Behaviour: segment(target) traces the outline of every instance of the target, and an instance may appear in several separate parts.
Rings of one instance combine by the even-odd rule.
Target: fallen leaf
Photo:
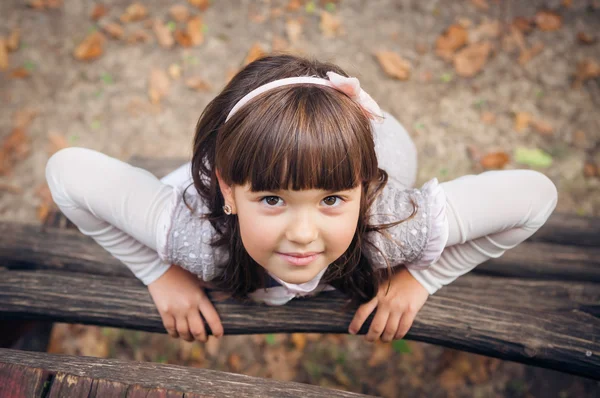
[[[333,37],[342,34],[342,30],[341,19],[332,15],[332,14],[326,11],[321,11],[321,17],[319,26],[324,37]]]
[[[291,340],[293,343],[297,351],[303,351],[306,345],[306,340],[307,340],[305,335],[301,333],[294,333],[292,334],[291,335]]]
[[[289,1],[286,7],[286,10],[292,12],[297,11],[302,8],[302,1],[300,0],[289,0]]]
[[[19,28],[16,28],[12,30],[5,43],[7,51],[11,52],[15,51],[19,48],[20,36],[20,32]]]
[[[108,9],[105,5],[101,4],[96,4],[93,9],[91,14],[90,17],[93,21],[97,21],[108,13]]]
[[[590,178],[600,176],[600,173],[598,168],[595,164],[588,162],[587,161],[584,165],[584,176],[588,178]]]
[[[93,60],[101,56],[103,52],[103,47],[105,42],[105,38],[103,34],[99,31],[95,31],[90,34],[78,45],[73,54],[75,58],[79,60],[86,61]]]
[[[270,19],[273,20],[283,15],[283,9],[278,7],[276,8],[271,9],[270,15]]]
[[[480,163],[486,170],[497,169],[503,169],[505,165],[509,162],[510,159],[508,154],[504,152],[492,152],[494,153],[489,153],[485,155],[480,159]]]
[[[13,69],[11,72],[10,76],[13,78],[17,79],[21,79],[29,77],[30,75],[29,71],[26,68],[22,67],[18,67],[20,68]]]
[[[263,48],[260,43],[257,42],[256,41],[250,49],[244,61],[243,66],[247,65],[252,62],[267,55],[266,51]]]
[[[211,87],[205,80],[199,77],[190,77],[185,80],[185,85],[189,88],[198,91],[208,91],[212,88]]]
[[[138,29],[130,34],[127,38],[127,43],[131,44],[142,43],[146,43],[151,41],[151,35],[146,31],[142,29]]]
[[[15,127],[10,134],[4,140],[0,149],[0,175],[7,175],[11,173],[13,167],[16,162],[25,158],[30,152],[30,140],[26,133],[25,128]]]
[[[566,8],[567,8],[571,7],[572,3],[572,0],[561,0],[561,5]]]
[[[176,64],[171,64],[168,68],[168,72],[170,77],[175,80],[179,79],[181,76],[181,69],[180,65]]]
[[[467,44],[468,38],[468,32],[464,27],[458,24],[453,24],[441,35],[440,35],[436,41],[436,54],[446,60],[450,60],[455,51]]]
[[[272,40],[271,48],[273,52],[284,51],[288,48],[289,45],[287,41],[283,38],[279,36],[275,35]]]
[[[268,371],[268,375],[272,378],[284,381],[290,381],[296,379],[296,368],[302,353],[295,351],[288,352],[284,347],[278,346],[276,347],[270,347],[264,351],[264,357]]]
[[[0,70],[7,70],[9,66],[8,53],[5,39],[0,37]]]
[[[147,17],[148,12],[145,6],[140,3],[136,2],[128,6],[125,11],[120,17],[121,23],[126,23],[141,20]]]
[[[125,33],[123,27],[117,23],[115,22],[107,22],[109,23],[102,24],[101,27],[110,37],[117,39],[121,39],[123,38]]]
[[[546,10],[539,10],[535,15],[533,19],[539,29],[543,31],[552,31],[559,30],[562,25],[562,20],[560,16],[556,13],[552,11]]]
[[[524,164],[534,167],[539,167],[543,168],[548,167],[552,164],[552,157],[548,154],[539,149],[529,149],[521,147],[516,148],[514,158],[517,163]]]
[[[492,48],[491,43],[486,41],[484,42],[472,44],[458,52],[454,57],[454,67],[458,75],[465,77],[473,77],[481,71],[485,65]]]
[[[516,112],[515,115],[514,129],[518,132],[522,132],[526,130],[528,128],[532,118],[531,114],[530,114],[526,112]]]
[[[514,18],[510,26],[518,30],[523,34],[527,34],[533,31],[534,29],[534,24],[532,19],[531,18],[519,17],[521,16]]]
[[[577,147],[577,148],[584,149],[588,147],[589,143],[586,136],[585,132],[580,130],[577,130],[572,133],[572,137],[571,137],[573,145]]]
[[[203,30],[203,24],[202,20],[200,16],[197,16],[190,19],[187,24],[187,28],[186,32],[190,39],[192,46],[197,46],[203,43],[204,39]]]
[[[487,0],[471,0],[471,3],[477,8],[484,11],[489,9],[489,5],[487,2]]]
[[[344,367],[343,367],[339,364],[338,363],[335,367],[334,375],[337,382],[344,386],[344,387],[349,388],[353,385],[351,377],[344,371]]]
[[[482,41],[486,39],[494,39],[499,37],[501,33],[502,27],[501,22],[497,21],[487,21],[482,23],[476,27],[468,31],[468,39],[469,43],[474,43]]]
[[[534,120],[531,120],[530,124],[535,131],[542,135],[549,136],[553,135],[554,130],[553,129],[552,125],[542,120],[536,119],[532,119]]]
[[[287,35],[291,43],[296,43],[299,39],[302,33],[302,26],[301,22],[297,19],[288,19],[285,26]]]
[[[62,149],[70,146],[66,138],[61,134],[56,132],[50,131],[48,134],[49,144],[48,149],[48,153],[50,156]]]
[[[390,76],[396,78],[400,80],[407,80],[410,76],[411,66],[409,62],[401,57],[400,55],[394,52],[388,51],[379,51],[375,53],[375,54],[380,64],[386,73]]]
[[[202,11],[204,11],[208,8],[210,4],[210,0],[188,0],[188,3],[198,8]]]
[[[58,7],[62,6],[63,1],[61,0],[29,0],[27,4],[30,7],[38,10],[53,9],[60,8]]]
[[[589,34],[585,32],[578,32],[577,37],[578,42],[585,45],[590,45],[596,43],[597,39],[596,37]]]
[[[253,12],[252,10],[249,14],[248,18],[253,22],[259,24],[261,24],[265,22],[267,18],[267,16],[263,14]]]
[[[393,352],[392,346],[390,344],[382,342],[378,340],[372,345],[373,349],[370,357],[367,363],[368,367],[374,367],[382,363],[387,361]]]
[[[170,87],[170,82],[167,74],[163,71],[157,68],[153,68],[150,75],[149,82],[149,86],[148,93],[150,100],[151,104],[158,104],[163,97],[167,95]]]
[[[545,45],[541,42],[537,42],[529,48],[525,49],[526,50],[521,51],[518,61],[518,63],[522,66],[529,62],[529,61],[543,51]]]
[[[580,61],[577,65],[573,87],[577,88],[581,87],[584,81],[595,78],[600,77],[600,64],[594,60],[588,59]]]
[[[13,114],[13,120],[12,118],[13,127],[19,129],[24,129],[28,128],[37,115],[38,113],[37,111],[29,108],[25,108],[19,110]]]
[[[183,47],[191,47],[192,45],[192,41],[190,37],[187,33],[179,29],[175,31],[174,37],[178,44]]]
[[[172,33],[166,25],[160,20],[156,19],[153,24],[153,30],[160,46],[164,48],[172,48],[175,42]]]
[[[227,361],[228,364],[231,371],[236,372],[240,372],[241,368],[242,368],[241,359],[239,355],[235,353],[231,353]]]
[[[11,193],[16,194],[22,194],[24,190],[20,187],[12,184],[1,182],[0,183],[0,192],[2,191]]]
[[[185,22],[189,19],[190,15],[190,13],[188,9],[185,5],[174,5],[169,9],[169,13],[174,20],[178,22]]]
[[[490,125],[495,123],[496,121],[496,114],[493,113],[488,111],[484,111],[481,115],[481,121],[486,124]]]

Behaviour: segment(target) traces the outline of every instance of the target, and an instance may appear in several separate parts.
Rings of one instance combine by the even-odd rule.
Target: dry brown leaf
[[[487,0],[471,0],[471,3],[477,8],[484,11],[489,9],[489,5],[487,2]]]
[[[492,152],[494,153],[489,153],[485,155],[480,159],[480,163],[483,167],[483,168],[488,170],[493,169],[503,169],[505,165],[509,162],[510,158],[506,152]]]
[[[529,127],[530,123],[533,120],[532,115],[526,112],[516,112],[515,115],[514,127],[515,131],[519,132],[523,132]]]
[[[411,66],[409,62],[396,53],[391,51],[380,51],[375,54],[380,64],[386,73],[390,76],[396,78],[400,80],[407,80],[410,76]]]
[[[286,7],[286,10],[291,12],[298,11],[301,7],[302,9],[303,1],[301,0],[289,0],[289,1]]]
[[[267,55],[267,53],[263,48],[260,43],[256,42],[255,42],[250,49],[244,61],[243,66],[247,65],[252,62]]]
[[[585,177],[590,178],[596,177],[600,176],[600,171],[598,167],[594,164],[590,162],[585,162],[584,167],[583,173]]]
[[[283,38],[279,36],[275,35],[272,40],[271,48],[273,52],[284,51],[288,49],[289,43]]]
[[[420,42],[419,42],[415,44],[415,50],[419,55],[423,55],[427,53],[429,51],[429,47],[426,43]]]
[[[562,20],[561,16],[556,13],[552,11],[546,10],[541,10],[536,13],[534,17],[534,21],[539,29],[543,31],[554,31],[560,29],[562,25]]]
[[[19,48],[20,38],[20,28],[16,28],[12,30],[5,43],[7,51],[11,52],[15,51]]]
[[[180,46],[185,47],[191,47],[192,45],[192,41],[189,35],[185,32],[181,30],[177,29],[174,35],[175,39]]]
[[[533,31],[534,27],[533,20],[530,18],[521,17],[517,17],[512,21],[511,26],[518,30],[523,34],[527,34]]]
[[[188,0],[188,3],[198,8],[202,11],[204,11],[208,8],[210,4],[210,0]]]
[[[86,61],[93,60],[99,57],[103,54],[103,48],[105,41],[105,37],[100,31],[95,31],[90,34],[78,45],[73,54],[75,58],[79,60]]]
[[[571,7],[572,3],[572,0],[561,0],[561,5],[566,8],[567,8]]]
[[[473,77],[481,71],[485,65],[491,51],[492,47],[490,42],[482,42],[478,43],[472,44],[458,52],[454,57],[454,67],[458,75],[464,77]]]
[[[181,70],[181,66],[177,64],[171,64],[168,68],[168,73],[171,78],[175,80],[179,79],[181,76],[182,71]]]
[[[28,1],[27,6],[38,10],[53,9],[60,8],[58,7],[62,6],[63,1],[61,0],[32,0]]]
[[[145,43],[149,42],[152,40],[152,36],[146,31],[142,29],[139,29],[129,34],[128,38],[127,36],[127,40],[126,40],[128,44]]]
[[[90,17],[93,21],[97,21],[108,13],[108,9],[105,5],[101,4],[96,4],[90,16]]]
[[[205,80],[199,77],[190,77],[185,80],[185,85],[189,88],[198,91],[208,91],[212,88],[211,87]]]
[[[488,111],[484,111],[481,115],[481,121],[486,124],[488,124],[490,125],[495,123],[497,118],[496,119],[496,114],[493,113]]]
[[[227,361],[228,364],[231,371],[236,372],[240,372],[242,368],[242,365],[241,358],[238,354],[234,353],[231,353]]]
[[[44,224],[49,214],[51,209],[51,205],[48,203],[44,202],[37,206],[36,212],[36,216],[40,223]]]
[[[334,375],[337,382],[344,386],[344,387],[349,388],[353,385],[352,380],[350,376],[344,371],[344,367],[343,367],[339,364],[338,363],[335,367]]]
[[[1,37],[0,38],[0,70],[7,70],[9,66],[8,53],[5,39]]]
[[[50,156],[62,149],[70,146],[66,138],[61,134],[56,132],[50,131],[48,134],[49,144],[48,149],[48,153]]]
[[[147,9],[142,3],[136,2],[128,6],[125,11],[120,17],[121,23],[126,23],[141,20],[147,17],[148,13]]]
[[[166,96],[169,90],[170,86],[170,82],[168,77],[166,73],[162,70],[156,68],[152,68],[149,80],[149,86],[148,93],[150,100],[151,104],[159,104],[161,99]]]
[[[446,60],[450,60],[455,51],[467,44],[468,38],[468,30],[459,24],[453,24],[441,35],[440,35],[436,41],[436,54]]]
[[[577,68],[573,85],[576,88],[580,88],[585,80],[596,78],[600,76],[600,64],[594,60],[588,59],[578,62]]]
[[[597,39],[596,37],[589,34],[585,32],[578,32],[577,37],[578,42],[585,45],[590,45],[596,43]]]
[[[169,9],[169,13],[174,20],[178,22],[185,22],[189,19],[190,15],[190,13],[188,9],[185,5],[174,5]]]
[[[15,112],[12,119],[13,127],[18,128],[24,129],[28,128],[39,112],[30,108],[24,108]]]
[[[297,351],[303,351],[306,345],[307,340],[305,335],[301,333],[294,333],[292,334],[291,335],[291,339]]]
[[[283,9],[279,7],[277,7],[272,9],[271,10],[270,15],[270,19],[272,20],[277,18],[283,15]]]
[[[387,361],[393,352],[391,344],[382,342],[378,339],[373,345],[373,350],[367,364],[370,367],[374,367],[382,363]]]
[[[474,43],[482,41],[486,39],[494,39],[499,37],[502,30],[502,26],[500,22],[496,20],[497,21],[487,21],[482,23],[476,27],[468,31],[468,39],[469,43]]]
[[[117,39],[121,39],[124,37],[125,33],[124,29],[122,26],[115,22],[110,22],[108,23],[102,24],[101,27],[110,37]]]
[[[340,18],[333,16],[331,13],[324,11],[321,12],[321,17],[319,26],[324,37],[333,37],[339,35],[343,33],[343,31]]]
[[[203,30],[203,24],[202,19],[199,15],[190,19],[187,24],[187,28],[186,32],[190,39],[192,46],[197,46],[203,43],[204,39]]]
[[[158,42],[161,47],[166,48],[172,48],[175,42],[172,33],[166,25],[160,20],[156,19],[153,24],[152,28],[154,32]]]
[[[0,149],[0,175],[6,175],[11,173],[13,167],[16,162],[25,158],[30,152],[30,140],[26,133],[25,128],[15,127],[10,134],[4,140]]]
[[[290,42],[292,43],[296,43],[299,39],[302,33],[303,28],[301,22],[297,19],[292,19],[288,18],[287,22],[285,27],[287,36]]]
[[[10,75],[12,78],[19,79],[25,78],[30,76],[30,74],[28,70],[23,67],[20,67],[12,70]]]
[[[553,135],[554,130],[553,129],[552,125],[547,122],[544,121],[539,119],[534,119],[532,120],[531,120],[530,124],[535,131],[542,135],[549,136]]]
[[[545,45],[541,42],[537,42],[529,48],[521,52],[518,60],[519,64],[523,66],[527,63],[533,58],[543,51]]]
[[[261,24],[265,22],[267,18],[267,16],[263,14],[257,13],[253,11],[250,11],[248,17],[252,22],[259,24]]]

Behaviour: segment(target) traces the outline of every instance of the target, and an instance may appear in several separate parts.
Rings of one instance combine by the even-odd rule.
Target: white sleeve
[[[162,183],[151,173],[96,151],[88,149],[72,147],[60,150],[51,157],[46,166],[46,177],[53,199],[61,210],[79,229],[84,234],[90,236],[105,249],[122,262],[147,286],[166,272],[170,265],[159,258],[157,251],[157,234],[164,229],[169,217],[168,206],[172,197],[173,187]]]
[[[446,194],[446,207],[449,229],[448,241],[440,258],[428,268],[423,270],[407,269],[431,294],[491,258],[498,258],[507,250],[513,248],[534,234],[546,221],[556,207],[558,194],[555,184],[542,173],[532,170],[501,170],[484,172],[478,175],[468,175],[441,184]]]

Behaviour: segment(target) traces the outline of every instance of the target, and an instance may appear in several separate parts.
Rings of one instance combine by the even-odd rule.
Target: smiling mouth
[[[286,260],[289,264],[297,266],[305,266],[311,263],[318,258],[321,254],[322,253],[316,253],[312,255],[308,256],[300,257],[278,253],[282,258]]]

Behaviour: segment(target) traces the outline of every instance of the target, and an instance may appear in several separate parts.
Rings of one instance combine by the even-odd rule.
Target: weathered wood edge
[[[553,369],[586,377],[600,378],[600,285],[595,283],[540,281],[466,275],[432,295],[419,313],[406,338],[431,343],[499,358]],[[53,271],[17,271],[0,269],[0,318],[37,319],[120,327],[164,333],[160,317],[146,288],[138,281],[134,279]],[[325,292],[315,297],[293,300],[284,306],[268,306],[252,303],[245,304],[230,300],[214,302],[227,334],[316,332],[321,333],[345,333],[354,313],[354,308],[344,311],[345,297],[338,292]],[[366,333],[370,324],[370,317],[359,333]]]
[[[152,388],[156,387],[185,392],[193,392],[217,396],[265,397],[367,397],[367,395],[319,387],[297,382],[286,382],[226,372],[182,366],[144,362],[42,353],[36,353],[0,348],[0,363],[23,366],[41,369],[45,372],[68,374],[78,376]]]
[[[0,222],[0,260],[4,266],[13,269],[50,269],[129,277],[133,276],[125,266],[89,237],[82,234],[77,230],[45,227],[27,224]],[[476,268],[471,272],[503,276],[516,276],[524,278],[589,281],[600,282],[600,248],[559,245],[549,243],[528,241],[507,252],[500,258],[490,260]]]

